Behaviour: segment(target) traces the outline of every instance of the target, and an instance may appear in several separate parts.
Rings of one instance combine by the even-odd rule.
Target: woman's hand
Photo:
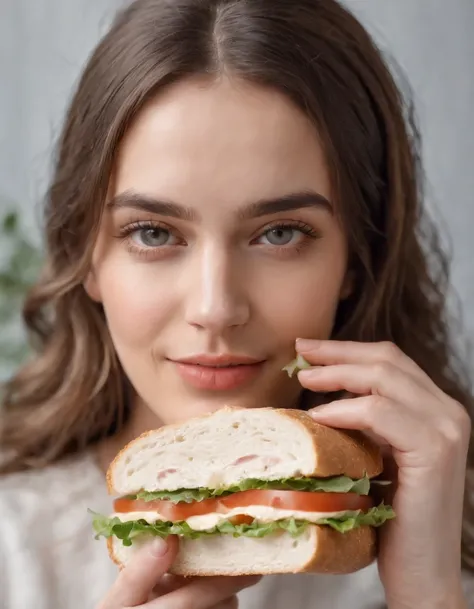
[[[460,548],[466,462],[470,431],[470,420],[463,407],[440,390],[418,366],[391,343],[360,343],[329,341],[297,340],[297,350],[313,367],[298,373],[300,383],[307,389],[317,392],[345,390],[360,397],[345,399],[315,408],[310,413],[316,421],[334,427],[367,431],[384,445],[396,467],[393,502],[396,518],[384,525],[380,531],[378,565],[389,609],[432,609],[443,608],[458,609],[466,607],[461,587]]]
[[[237,609],[238,603],[236,595],[239,591],[258,582],[260,577],[222,577],[180,578],[167,575],[168,570],[177,554],[178,544],[176,538],[170,538],[166,541],[156,538],[153,542],[143,547],[134,558],[120,573],[117,579],[98,609],[124,609],[134,607],[146,609]]]

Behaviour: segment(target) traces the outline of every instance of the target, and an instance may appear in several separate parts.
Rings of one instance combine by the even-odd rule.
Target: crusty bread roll
[[[345,476],[355,479],[378,476],[382,471],[382,458],[377,445],[361,433],[336,430],[318,424],[304,411],[266,408],[254,409],[224,408],[217,412],[145,433],[125,447],[112,462],[107,475],[109,493],[123,495],[133,495],[143,490],[150,491],[228,487],[246,479],[278,480],[283,478]],[[350,573],[367,566],[375,558],[375,533],[373,527],[363,526],[342,534],[327,526],[311,524],[296,538],[283,530],[261,538],[237,537],[226,534],[216,534],[195,539],[181,538],[178,556],[171,568],[171,573],[183,575],[228,575],[289,573],[309,571],[323,573]],[[134,538],[132,546],[125,546],[115,536],[108,539],[109,556],[122,568],[136,551],[151,538],[144,534]],[[137,519],[141,515],[134,513],[129,519]]]
[[[342,534],[328,527],[310,525],[301,536],[294,538],[285,532],[273,534],[262,538],[234,537],[227,535],[219,535],[193,539],[180,539],[179,553],[170,570],[172,574],[190,576],[213,576],[220,575],[231,576],[242,575],[310,572],[330,574],[346,574],[354,572],[371,564],[375,558],[376,537],[374,528],[365,526]],[[134,542],[133,546],[125,546],[116,538],[110,538],[108,542],[109,556],[122,569],[141,546],[149,541],[150,537],[143,536],[138,543]]]

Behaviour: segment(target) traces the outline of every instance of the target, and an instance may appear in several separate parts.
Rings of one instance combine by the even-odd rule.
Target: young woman
[[[465,609],[469,595],[469,574],[462,575],[461,564],[472,565],[470,510],[466,505],[463,545],[461,535],[472,398],[451,345],[446,318],[446,263],[424,211],[417,141],[399,91],[372,40],[353,16],[333,0],[137,0],[122,12],[89,60],[68,112],[45,210],[46,264],[40,280],[27,299],[24,314],[37,354],[5,387],[2,425],[3,467],[0,529],[2,564],[1,606],[19,609],[86,608],[227,609],[235,607],[238,592],[242,609],[368,608],[386,604],[391,609]],[[164,576],[176,550],[176,542],[155,542],[117,577],[103,544],[93,540],[87,508],[109,511],[103,475],[112,457],[129,440],[144,430],[218,409],[225,403],[254,408],[263,405],[309,408],[318,422],[337,427],[366,430],[381,441],[393,467],[396,517],[381,531],[378,565],[345,577],[301,576],[180,580]],[[313,365],[293,380],[281,372],[297,350]]]

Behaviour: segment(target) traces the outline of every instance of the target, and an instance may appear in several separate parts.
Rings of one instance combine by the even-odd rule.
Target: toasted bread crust
[[[314,525],[317,529],[318,539],[318,550],[314,554],[312,560],[305,565],[301,572],[307,572],[331,574],[344,574],[351,573],[366,567],[373,562],[376,556],[376,533],[373,527],[366,526],[355,529],[346,533],[341,533],[329,527]]]
[[[377,476],[383,471],[383,463],[380,450],[376,443],[359,431],[339,430],[319,424],[305,411],[289,409],[281,409],[277,411],[282,415],[298,421],[312,435],[314,450],[318,455],[318,466],[312,475],[323,477],[344,474],[349,477],[357,479],[366,475],[370,478]]]
[[[335,429],[319,424],[305,411],[290,409],[281,409],[263,408],[259,410],[270,410],[274,413],[291,419],[301,426],[312,436],[314,449],[317,456],[317,466],[311,475],[323,477],[343,474],[356,479],[366,475],[371,478],[376,476],[383,472],[383,465],[381,453],[376,443],[371,440],[361,432]],[[117,455],[107,471],[107,485],[109,494],[114,494],[113,473],[115,467],[132,446],[139,440],[146,437],[159,435],[163,430],[173,428],[179,430],[181,423],[177,423],[160,429],[147,431],[127,444]],[[209,413],[195,418],[195,420],[212,417],[215,413]],[[226,407],[222,410],[232,411],[241,409],[234,407]]]
[[[218,572],[205,566],[205,557],[203,557],[204,567],[192,570],[172,565],[169,572],[180,576],[204,576],[227,575],[233,576],[244,575],[267,575],[281,573],[297,573],[348,574],[364,568],[374,561],[376,554],[376,535],[373,527],[364,526],[345,533],[340,533],[326,526],[310,525],[313,532],[312,542],[314,547],[312,557],[298,568],[289,570],[276,570],[274,565],[269,564],[265,569],[258,570],[249,562],[240,569],[227,572],[222,570]],[[116,555],[113,538],[108,538],[107,545],[110,557],[121,569],[125,568]],[[256,551],[258,552],[259,539],[255,539]],[[231,544],[234,538],[228,538]]]
[[[107,547],[110,559],[119,567],[121,571],[124,567],[124,565],[120,562],[116,556],[114,549],[114,541],[112,537],[108,537],[106,541],[107,541]]]

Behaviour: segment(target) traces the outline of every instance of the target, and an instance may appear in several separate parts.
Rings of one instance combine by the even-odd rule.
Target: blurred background
[[[41,263],[41,199],[47,186],[54,145],[73,86],[90,51],[107,27],[115,12],[123,3],[119,0],[0,0],[0,381],[7,377],[26,352],[18,316],[24,291],[33,280]],[[345,0],[346,4],[359,16],[375,37],[382,49],[400,64],[412,87],[423,137],[428,201],[438,220],[443,226],[446,243],[453,255],[453,286],[462,303],[466,337],[474,339],[474,241],[472,233],[474,221],[474,133],[473,120],[474,94],[474,0]]]

